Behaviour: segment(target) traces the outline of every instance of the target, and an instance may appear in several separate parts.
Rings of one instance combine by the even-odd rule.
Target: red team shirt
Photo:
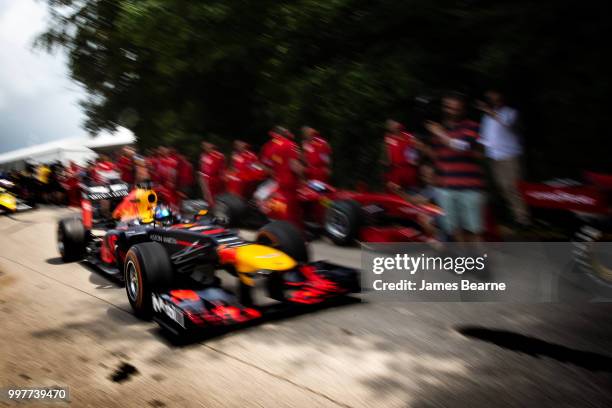
[[[178,177],[178,184],[181,189],[187,189],[193,185],[194,179],[193,171],[193,167],[189,161],[183,156],[179,154],[178,158],[179,162]]]
[[[132,159],[124,155],[122,155],[117,162],[117,166],[121,175],[121,178],[125,183],[132,184],[134,183],[134,164]]]
[[[160,178],[159,180],[159,175],[158,171],[159,161],[158,157],[154,156],[149,156],[145,158],[145,163],[147,167],[150,179],[156,184],[159,184]]]
[[[326,182],[328,181],[330,172],[329,168],[331,153],[331,148],[327,141],[321,137],[315,135],[311,140],[303,142],[304,160],[306,165],[305,174],[308,179]]]
[[[301,227],[301,213],[297,191],[299,183],[298,175],[291,168],[291,160],[299,160],[300,156],[297,144],[291,139],[277,134],[273,134],[272,139],[263,146],[261,153],[261,162],[270,168],[274,179],[278,185],[277,189],[271,202],[280,202],[285,209],[275,211],[274,216],[294,223],[296,226]]]
[[[260,157],[261,163],[268,167],[272,169],[274,165],[272,158],[273,151],[275,150],[277,142],[279,136],[275,134],[272,134],[271,139],[263,145],[260,153]]]
[[[258,162],[258,158],[256,154],[249,150],[245,150],[238,153],[234,153],[232,156],[232,166],[236,175],[240,177],[249,177],[252,171],[254,164]]]
[[[213,197],[219,193],[223,192],[224,188],[225,164],[225,156],[220,152],[215,150],[209,153],[203,153],[200,157],[200,172],[203,174],[209,190]]]
[[[417,183],[417,168],[416,164],[418,156],[416,150],[413,145],[412,140],[413,136],[409,132],[402,131],[397,134],[385,134],[385,146],[390,167],[389,171],[386,176],[388,182],[396,184],[403,188],[414,187]]]
[[[167,156],[159,159],[158,161],[157,170],[160,182],[163,186],[169,189],[174,190],[176,189],[178,180],[178,171],[179,161],[175,157],[171,156]]]
[[[291,139],[281,136],[277,136],[264,145],[262,152],[262,162],[267,165],[272,169],[274,180],[279,184],[279,189],[288,191],[295,190],[298,185],[298,177],[291,168],[290,164],[292,160],[299,160],[299,152],[297,144]]]
[[[225,156],[220,152],[215,150],[209,153],[203,153],[200,158],[200,171],[207,176],[211,178],[217,178],[222,177],[225,169]]]

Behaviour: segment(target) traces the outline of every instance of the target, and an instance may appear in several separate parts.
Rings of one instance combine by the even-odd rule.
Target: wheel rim
[[[216,205],[215,205],[213,213],[215,218],[217,222],[223,225],[229,225],[230,220],[229,211],[227,205],[220,203]]]
[[[350,223],[347,216],[342,212],[337,209],[331,209],[326,222],[326,228],[329,233],[339,238],[346,238],[350,230]]]
[[[126,265],[127,271],[127,275],[126,286],[128,294],[131,300],[136,301],[138,296],[139,287],[138,276],[134,263],[130,260]]]

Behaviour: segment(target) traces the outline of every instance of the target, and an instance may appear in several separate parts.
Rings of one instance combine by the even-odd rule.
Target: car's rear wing
[[[130,188],[128,184],[124,183],[115,183],[113,184],[105,185],[87,186],[83,186],[83,198],[92,201],[106,200],[110,199],[123,198],[129,194]]]

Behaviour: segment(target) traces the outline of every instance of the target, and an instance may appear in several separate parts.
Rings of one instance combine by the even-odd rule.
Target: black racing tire
[[[129,249],[124,262],[124,275],[126,291],[127,296],[136,316],[145,319],[150,319],[152,315],[152,293],[164,290],[171,286],[173,279],[173,273],[171,261],[164,247],[160,244],[156,242],[147,242],[134,245]]]
[[[61,257],[64,262],[71,262],[83,259],[85,255],[87,242],[87,231],[80,218],[68,218],[62,220],[58,223],[57,236],[58,249],[60,253]]]
[[[240,197],[230,193],[226,193],[218,196],[215,200],[215,204],[212,211],[215,218],[215,221],[221,225],[228,227],[234,227],[241,226],[248,211],[248,204]]]
[[[295,226],[289,222],[277,220],[279,221],[273,221],[263,226],[258,232],[256,242],[260,244],[269,246],[277,249],[288,255],[296,261],[300,263],[305,263],[309,261],[309,254],[305,239],[301,231]]]
[[[357,239],[361,225],[361,206],[357,201],[351,200],[339,200],[333,202],[327,210],[325,217],[324,227],[326,235],[337,245],[342,246],[351,245]]]

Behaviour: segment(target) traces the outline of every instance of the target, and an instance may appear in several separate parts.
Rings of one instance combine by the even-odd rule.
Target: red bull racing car
[[[300,231],[289,223],[278,221],[270,223],[261,228],[254,241],[246,241],[234,231],[219,225],[204,209],[189,219],[173,216],[168,208],[157,204],[157,194],[149,188],[139,187],[130,192],[113,211],[111,222],[106,223],[106,229],[96,231],[90,219],[91,195],[87,198],[83,218],[71,218],[60,220],[57,232],[58,248],[64,262],[83,260],[95,265],[103,271],[124,281],[128,299],[136,315],[145,318],[153,317],[161,326],[176,334],[193,329],[242,323],[261,318],[263,312],[254,301],[253,288],[261,286],[272,300],[286,304],[316,304],[331,298],[359,291],[358,271],[323,261],[310,262],[307,248]],[[235,277],[237,290],[233,291],[223,287],[217,273],[222,269]],[[97,189],[95,199],[105,199],[107,192]]]

